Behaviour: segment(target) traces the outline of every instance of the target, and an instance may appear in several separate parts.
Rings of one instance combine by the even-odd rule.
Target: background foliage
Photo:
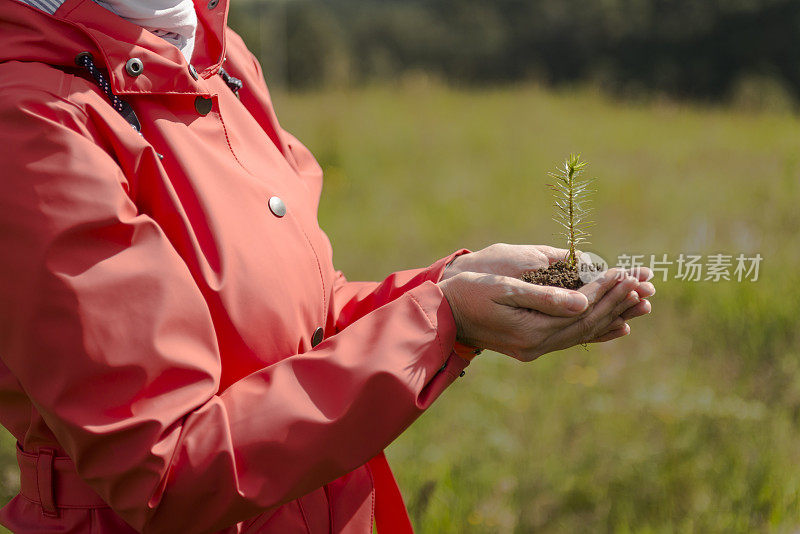
[[[231,23],[252,43],[258,44],[267,71],[292,88],[306,88],[393,79],[407,72],[421,70],[456,84],[481,84],[529,80],[552,86],[589,81],[615,94],[633,97],[651,93],[704,100],[730,99],[746,106],[793,107],[800,85],[800,3],[791,0],[494,0],[277,0],[239,4],[232,10]]]
[[[615,342],[551,354],[529,365],[486,353],[387,451],[420,533],[561,532],[796,532],[800,526],[800,433],[800,335],[797,330],[800,247],[793,235],[800,224],[799,122],[792,117],[672,104],[631,104],[608,99],[591,90],[551,92],[529,87],[457,91],[416,82],[399,87],[296,95],[278,99],[284,125],[307,142],[327,171],[320,221],[333,240],[336,264],[353,278],[377,278],[393,269],[422,265],[462,245],[475,250],[493,242],[552,243],[558,228],[552,220],[546,172],[572,150],[580,149],[598,180],[592,249],[614,262],[618,254],[762,254],[764,261],[758,282],[658,282],[653,315],[633,322],[633,335]]]
[[[279,101],[284,123],[312,147],[328,174],[319,218],[333,240],[336,264],[354,278],[375,278],[397,268],[424,264],[462,245],[476,250],[492,242],[552,243],[558,227],[551,219],[547,172],[569,151],[580,148],[598,179],[593,250],[614,261],[618,254],[759,253],[766,257],[757,283],[658,281],[652,316],[634,322],[632,336],[615,342],[552,354],[528,366],[494,354],[481,355],[431,409],[389,448],[389,454],[420,533],[506,532],[796,532],[800,524],[800,450],[797,446],[800,408],[800,339],[797,328],[800,247],[793,236],[798,226],[800,124],[793,118],[673,105],[619,103],[587,90],[551,93],[528,87],[464,91],[424,85],[407,85],[401,88],[296,95]]]

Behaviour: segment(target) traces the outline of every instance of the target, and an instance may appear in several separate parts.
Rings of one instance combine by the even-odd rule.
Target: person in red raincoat
[[[605,278],[575,292],[529,285],[514,279],[523,271],[545,265],[565,252],[547,247],[496,245],[472,254],[462,249],[422,269],[394,273],[382,282],[349,282],[333,268],[330,243],[316,221],[323,172],[307,149],[278,124],[258,62],[226,24],[228,0],[197,0],[170,22],[140,22],[129,3],[116,6],[88,0],[0,0],[0,415],[0,421],[17,440],[21,492],[0,511],[0,523],[16,533],[372,532],[408,532],[412,528],[382,451],[462,373],[479,346],[529,361],[544,353],[591,340],[608,340],[628,333],[627,320],[649,312],[649,273]]]

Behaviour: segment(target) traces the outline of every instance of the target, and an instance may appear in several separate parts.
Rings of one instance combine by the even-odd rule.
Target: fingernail
[[[566,303],[567,308],[573,311],[583,311],[588,305],[588,301],[585,296],[579,293],[575,294],[570,294],[567,296]]]

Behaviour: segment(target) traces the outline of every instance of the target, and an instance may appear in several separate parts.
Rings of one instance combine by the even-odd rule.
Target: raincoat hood
[[[124,19],[91,0],[68,0],[52,15],[16,0],[0,0],[0,62],[11,61],[43,62],[58,67],[75,68],[75,57],[82,52],[90,52],[101,66],[108,69],[112,89],[117,95],[144,93],[195,93],[196,85],[185,58],[177,47],[133,22]],[[217,73],[225,57],[225,31],[228,9],[228,0],[210,4],[195,0],[198,22],[194,41],[193,66],[201,76],[208,77]],[[125,72],[126,62],[132,57],[139,58],[147,67],[140,75],[132,77]]]
[[[94,0],[101,5],[127,20],[136,24],[166,40],[180,49],[187,61],[191,61],[194,44],[194,36],[197,25],[197,18],[194,5],[191,0]]]

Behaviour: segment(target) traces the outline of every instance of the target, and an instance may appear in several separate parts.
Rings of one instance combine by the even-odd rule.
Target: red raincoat
[[[198,80],[177,48],[89,0],[67,0],[53,16],[13,0],[0,0],[0,419],[18,440],[22,492],[0,511],[0,522],[15,532],[280,532],[371,532],[375,512],[380,529],[392,527],[391,514],[404,521],[399,495],[381,453],[469,364],[454,352],[455,327],[451,311],[436,282],[452,254],[426,269],[396,273],[380,283],[349,282],[333,268],[330,244],[316,221],[323,173],[308,150],[278,125],[259,66],[238,36],[226,28],[227,2],[196,1],[199,24],[193,60]],[[130,104],[141,123],[141,136],[112,106],[96,81],[74,62],[80,52],[90,52],[115,93]],[[244,82],[238,98],[217,73],[223,61],[226,72]],[[143,71],[136,77],[124,68],[132,57],[142,61]]]

